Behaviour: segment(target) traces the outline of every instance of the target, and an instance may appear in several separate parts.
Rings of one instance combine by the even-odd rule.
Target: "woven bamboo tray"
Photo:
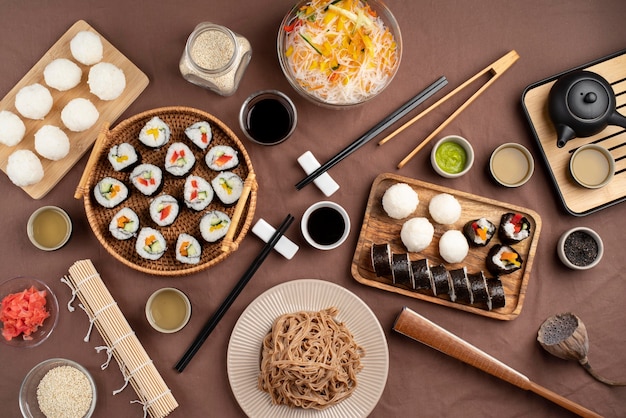
[[[95,144],[75,194],[76,199],[83,198],[88,221],[96,236],[105,249],[119,261],[136,270],[157,276],[182,276],[202,271],[216,265],[236,250],[250,228],[256,206],[257,181],[249,156],[242,143],[230,129],[213,115],[197,109],[182,107],[163,107],[143,112],[123,121],[111,130],[105,125]],[[184,132],[185,128],[196,122],[204,120],[211,124],[213,133],[212,145],[229,145],[238,151],[240,164],[232,170],[245,181],[243,194],[235,206],[225,207],[216,196],[204,211],[196,212],[186,207],[183,202],[183,189],[186,176],[175,177],[164,170],[164,163],[167,145],[155,150],[149,149],[138,141],[139,131],[154,116],[161,118],[171,129],[170,143],[177,141],[186,143],[195,154],[196,162],[190,173],[210,180],[216,173],[207,167],[204,161],[205,152],[189,141]],[[151,198],[143,195],[129,182],[129,173],[114,171],[106,157],[111,146],[125,142],[133,145],[140,155],[141,163],[150,163],[163,168],[163,188],[159,193],[168,193],[180,200],[180,211],[175,223],[166,227],[159,227],[151,221],[148,208]],[[140,227],[149,226],[158,229],[166,239],[168,249],[162,257],[155,261],[144,259],[137,254],[135,248],[136,238],[122,241],[115,239],[108,230],[111,219],[121,208],[127,206],[134,210],[140,218]],[[115,178],[125,183],[129,190],[129,197],[115,208],[107,209],[96,203],[92,190],[99,180],[107,176]],[[210,209],[218,209],[228,214],[232,221],[228,233],[222,240],[215,243],[208,243],[201,238],[199,231],[199,223],[203,214]],[[202,253],[200,263],[193,265],[184,264],[176,260],[174,250],[177,237],[182,231],[192,235],[201,243]]]

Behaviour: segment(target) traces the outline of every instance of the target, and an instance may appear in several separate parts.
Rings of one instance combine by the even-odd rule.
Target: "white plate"
[[[387,342],[380,323],[369,307],[353,293],[342,287],[333,283],[314,279],[300,279],[280,284],[268,290],[255,299],[244,311],[234,327],[229,343],[227,355],[227,368],[230,384],[235,397],[243,410],[249,417],[280,417],[343,418],[367,416],[377,404],[387,381],[389,359]],[[276,318],[283,314],[303,310],[318,311],[332,306],[338,307],[337,319],[345,324],[353,335],[356,342],[364,348],[365,355],[362,359],[363,368],[358,375],[358,386],[350,397],[335,405],[322,410],[315,410],[289,407],[284,405],[272,405],[270,395],[257,388],[262,341]]]

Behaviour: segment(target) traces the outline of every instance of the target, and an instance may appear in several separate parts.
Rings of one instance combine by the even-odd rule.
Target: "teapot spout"
[[[561,124],[556,125],[557,137],[557,147],[560,148],[564,147],[566,143],[570,140],[575,139],[576,135],[575,131],[571,127]]]

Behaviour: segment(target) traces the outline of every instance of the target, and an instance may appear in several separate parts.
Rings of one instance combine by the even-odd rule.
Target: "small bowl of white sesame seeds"
[[[53,418],[57,417],[72,418],[87,418],[92,416],[96,405],[97,394],[95,382],[89,372],[81,365],[71,360],[59,358],[53,358],[42,362],[37,365],[26,375],[20,389],[19,398],[19,405],[23,416],[27,418]]]

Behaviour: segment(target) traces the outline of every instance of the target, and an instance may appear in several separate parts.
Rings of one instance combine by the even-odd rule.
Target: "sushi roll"
[[[391,268],[391,262],[392,262],[390,245],[387,243],[383,244],[372,244],[371,251],[371,257],[372,265],[377,276],[382,277],[388,277],[392,275]]]
[[[457,302],[469,304],[473,304],[473,300],[469,285],[469,281],[467,275],[467,267],[462,267],[462,268],[449,271],[450,285],[450,297],[453,302]]]
[[[520,213],[505,213],[501,218],[498,234],[502,243],[510,245],[518,243],[529,237],[531,230],[531,225],[528,219]]]
[[[126,240],[136,236],[140,224],[138,216],[132,209],[126,207],[123,208],[114,215],[109,226],[109,230],[114,237],[119,240]]]
[[[128,189],[126,185],[117,179],[110,177],[105,177],[97,183],[93,190],[96,201],[102,206],[106,208],[112,208],[118,205],[128,197]]]
[[[199,225],[202,238],[206,241],[212,243],[222,239],[226,234],[231,223],[230,217],[225,213],[218,210],[213,210],[206,213],[202,218]]]
[[[478,219],[472,220],[468,222],[464,225],[463,232],[469,243],[473,246],[483,247],[489,244],[496,232],[496,226],[489,220],[483,217]]]
[[[175,176],[182,176],[187,174],[192,168],[195,163],[195,156],[188,146],[180,142],[175,142],[169,146],[166,155],[164,165],[166,171]]]
[[[487,281],[485,276],[482,271],[475,274],[468,274],[467,276],[469,283],[470,290],[472,295],[473,304],[478,304],[488,306],[490,303],[490,296],[487,287]]]
[[[148,227],[143,227],[139,232],[136,243],[136,253],[143,258],[151,260],[157,260],[164,254],[167,248],[166,240],[160,232],[155,229]]]
[[[226,145],[217,145],[209,149],[204,160],[209,168],[216,171],[220,171],[229,170],[235,167],[239,164],[238,153],[234,148]]]
[[[495,244],[489,251],[486,262],[487,268],[491,273],[497,276],[512,273],[520,269],[522,266],[523,261],[521,255],[514,249],[510,246],[507,245]]]
[[[177,218],[179,211],[179,205],[177,200],[172,195],[164,194],[155,198],[150,202],[149,211],[151,219],[159,226],[167,226],[172,224]]]
[[[431,275],[429,263],[428,259],[419,259],[421,260],[412,261],[411,266],[414,283],[414,290],[431,290],[431,285],[430,281]]]
[[[440,264],[440,265],[430,267],[431,277],[431,289],[434,296],[450,295],[449,273],[444,265]]]
[[[491,278],[487,280],[487,287],[489,295],[488,309],[490,310],[504,307],[506,304],[506,298],[502,282],[499,278]]]
[[[162,182],[162,170],[157,166],[150,164],[142,164],[135,167],[130,174],[131,183],[145,196],[152,196],[161,188]]]
[[[187,264],[198,264],[200,260],[201,254],[201,247],[197,239],[190,235],[185,233],[179,234],[176,244],[176,259],[182,263]]]
[[[186,178],[183,191],[185,205],[193,210],[200,211],[206,208],[211,202],[214,196],[214,192],[209,182],[203,178],[198,176],[191,175]]]
[[[139,141],[150,148],[159,148],[166,144],[169,140],[171,133],[170,127],[162,120],[159,117],[155,116],[144,125],[139,134]]]
[[[125,142],[120,144],[112,146],[109,151],[108,155],[108,159],[112,167],[116,171],[123,171],[128,170],[135,166],[139,161],[139,157],[135,149],[131,144]]]
[[[243,180],[235,173],[229,171],[225,171],[218,174],[211,182],[212,187],[220,200],[223,204],[228,206],[236,203],[243,191]]]
[[[204,150],[208,147],[211,142],[212,138],[212,131],[211,127],[209,123],[205,121],[202,121],[194,123],[185,129],[185,135],[197,146],[202,150]]]
[[[391,263],[393,285],[413,289],[414,287],[412,272],[409,257],[407,253],[403,253],[401,254],[392,254],[392,265]]]

